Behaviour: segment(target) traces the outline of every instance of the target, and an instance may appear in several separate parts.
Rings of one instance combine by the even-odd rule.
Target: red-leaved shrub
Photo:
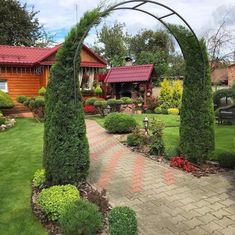
[[[96,113],[96,109],[94,105],[85,105],[84,108],[84,112],[88,114],[95,114]]]
[[[189,173],[191,172],[193,173],[197,171],[197,168],[194,166],[187,160],[180,156],[174,156],[176,157],[172,157],[170,161],[170,166],[172,167],[176,167],[181,169]]]

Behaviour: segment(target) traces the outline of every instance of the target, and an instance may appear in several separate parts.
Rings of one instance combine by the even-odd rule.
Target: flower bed
[[[196,167],[191,163],[187,160],[180,156],[174,156],[176,157],[172,157],[170,161],[170,166],[173,167],[179,168],[189,173],[193,173],[197,171],[198,170],[197,167]]]
[[[14,127],[14,126],[16,122],[16,121],[17,120],[13,119],[6,117],[5,120],[4,124],[1,124],[0,127],[0,132],[3,131],[5,131],[13,127]]]
[[[79,185],[78,188],[80,195],[81,198],[93,203],[96,204],[103,216],[102,226],[102,230],[96,233],[99,234],[108,234],[108,213],[111,209],[111,207],[106,196],[106,191],[104,191],[100,192],[91,187],[92,186],[85,182]],[[56,235],[61,234],[61,233],[58,221],[53,221],[48,218],[48,217],[42,210],[38,204],[38,199],[39,195],[42,190],[41,188],[35,186],[35,183],[33,183],[32,188],[32,208],[33,212],[35,215],[40,221],[48,232],[49,234]]]

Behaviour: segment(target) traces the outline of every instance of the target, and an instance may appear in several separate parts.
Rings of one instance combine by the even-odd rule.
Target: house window
[[[0,80],[0,90],[4,92],[8,92],[8,85],[6,80]]]

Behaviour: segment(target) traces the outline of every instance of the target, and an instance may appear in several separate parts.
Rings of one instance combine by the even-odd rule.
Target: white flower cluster
[[[8,129],[9,129],[15,125],[16,121],[17,120],[13,119],[7,118],[5,124],[0,125],[0,131],[4,131]]]

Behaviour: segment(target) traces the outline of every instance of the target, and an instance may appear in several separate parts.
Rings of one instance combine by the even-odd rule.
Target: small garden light
[[[143,121],[144,123],[144,128],[146,133],[148,133],[149,120],[148,117],[145,117]]]

